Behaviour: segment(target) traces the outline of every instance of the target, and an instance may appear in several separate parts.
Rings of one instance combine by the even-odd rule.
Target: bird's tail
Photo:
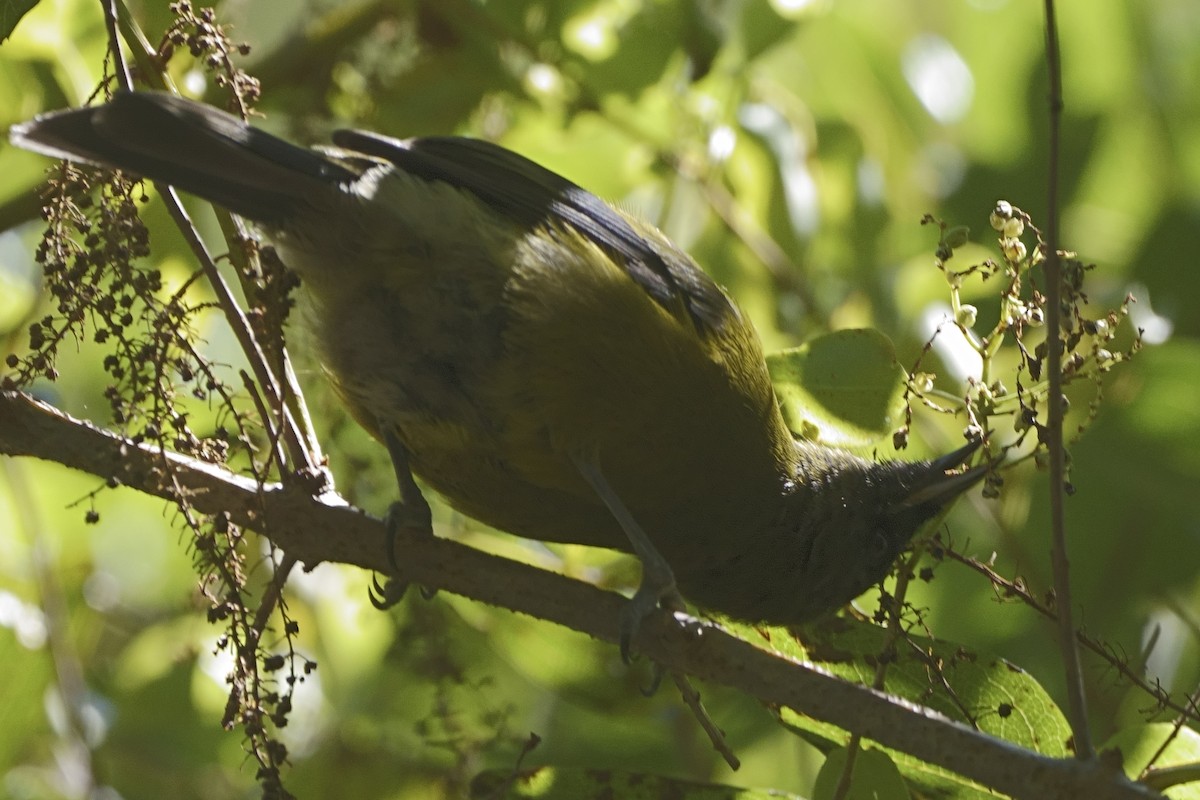
[[[300,204],[358,178],[361,171],[309,149],[299,147],[250,126],[238,118],[207,105],[159,92],[120,92],[104,105],[52,112],[11,128],[10,140],[14,145],[53,157],[82,161],[126,171],[175,186],[247,217],[270,225],[284,225]]]

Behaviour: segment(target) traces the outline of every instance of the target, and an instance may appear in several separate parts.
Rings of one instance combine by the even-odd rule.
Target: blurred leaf
[[[892,343],[881,333],[873,329],[842,330],[817,338],[799,347],[767,356],[768,369],[788,427],[796,436],[834,447],[866,447],[885,439],[900,425],[904,408],[903,393],[907,374],[897,361]]]
[[[5,680],[0,683],[0,766],[8,766],[35,756],[33,744],[52,734],[45,712],[46,691],[52,687],[55,676],[44,645],[36,649],[19,644],[17,635],[18,617],[33,612],[40,615],[39,611],[23,607],[22,601],[6,591],[0,591],[0,604],[3,608],[4,626],[0,628],[0,658],[5,665]]]
[[[586,78],[588,87],[601,96],[618,95],[631,97],[659,80],[671,59],[676,57],[679,42],[675,36],[663,36],[664,31],[678,31],[686,28],[685,21],[690,15],[683,7],[683,0],[645,4],[618,29],[618,50],[610,57],[590,65]]]
[[[1192,254],[1200,252],[1200,211],[1191,200],[1181,198],[1177,202],[1162,209],[1153,230],[1148,231],[1138,266],[1138,277],[1148,289],[1149,299],[1156,311],[1171,320],[1178,334],[1190,337],[1200,336],[1200,310],[1192,299],[1200,296],[1200,270],[1179,268],[1177,254],[1184,253]]]
[[[773,800],[782,799],[803,800],[799,796],[773,790],[766,791],[681,780],[643,773],[628,773],[605,770],[576,769],[557,767],[544,767],[515,773],[505,770],[492,770],[479,774],[472,784],[470,797],[474,800],[509,798],[513,800],[576,800],[587,797],[611,797],[626,800],[657,800],[668,797],[683,800]]]
[[[776,10],[773,4],[765,2],[744,4],[741,8],[740,22],[740,32],[745,59],[751,60],[791,35],[796,23],[783,18]]]

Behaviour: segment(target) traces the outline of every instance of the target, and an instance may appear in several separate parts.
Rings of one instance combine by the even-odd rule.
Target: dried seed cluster
[[[983,361],[980,377],[968,379],[966,391],[957,399],[937,392],[933,373],[920,369],[934,342],[931,337],[910,373],[906,393],[906,421],[893,437],[897,448],[906,446],[914,401],[948,414],[966,412],[968,437],[984,437],[1004,452],[1019,450],[1031,432],[1036,436],[1035,459],[1045,452],[1048,431],[1045,418],[1049,385],[1045,371],[1050,346],[1046,336],[1047,304],[1042,270],[1048,251],[1044,236],[1026,212],[1002,200],[991,211],[988,224],[996,234],[1000,258],[989,258],[956,271],[948,266],[956,251],[970,240],[966,227],[951,227],[927,214],[922,223],[938,226],[940,234],[933,265],[944,274],[950,293],[953,324]],[[1127,295],[1118,307],[1098,313],[1090,311],[1084,276],[1095,266],[1084,262],[1073,252],[1059,251],[1062,277],[1060,295],[1063,389],[1084,379],[1094,386],[1086,414],[1077,419],[1074,439],[1095,419],[1103,393],[1103,376],[1115,365],[1132,357],[1140,347],[1140,330],[1130,336],[1122,326],[1134,297]],[[980,309],[961,300],[961,291],[967,279],[998,282],[996,323],[985,333],[976,330]],[[996,436],[996,419],[1006,417],[1017,438],[1001,444]],[[985,481],[984,496],[997,496],[1003,479],[996,471]]]

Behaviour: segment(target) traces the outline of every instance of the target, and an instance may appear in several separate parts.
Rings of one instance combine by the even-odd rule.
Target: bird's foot
[[[382,584],[374,576],[369,591],[370,602],[379,610],[387,610],[399,603],[411,582],[397,577],[400,571],[396,551],[396,540],[400,530],[416,531],[424,535],[432,536],[431,510],[413,477],[410,467],[408,450],[401,441],[395,429],[387,424],[386,420],[381,420],[379,425],[392,462],[401,499],[390,506],[385,517],[385,543],[391,576]],[[424,599],[431,599],[436,593],[435,589],[421,587],[421,594]]]
[[[431,513],[428,504],[421,498],[420,504],[409,504],[402,501],[391,504],[385,517],[385,543],[391,576],[381,583],[377,576],[373,576],[372,585],[368,591],[370,603],[377,609],[385,611],[400,603],[411,582],[396,576],[400,571],[396,551],[396,543],[399,530],[418,531],[425,535],[432,536]],[[421,587],[420,592],[422,597],[427,600],[435,596],[437,590]]]
[[[627,665],[633,660],[632,643],[640,628],[642,621],[661,607],[672,614],[686,610],[684,601],[675,586],[673,577],[667,572],[668,582],[664,583],[648,580],[648,571],[637,591],[621,611],[619,633],[619,646],[622,659]]]

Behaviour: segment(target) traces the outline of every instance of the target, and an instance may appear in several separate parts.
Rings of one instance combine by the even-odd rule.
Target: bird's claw
[[[381,611],[386,611],[395,606],[403,597],[407,590],[408,582],[393,578],[388,578],[385,582],[381,583],[377,575],[372,575],[372,584],[368,591],[369,601],[374,608]]]
[[[640,690],[644,697],[652,697],[658,690],[667,671],[660,663],[652,662],[651,682],[648,686]]]
[[[411,582],[394,576],[400,571],[396,550],[396,543],[399,529],[412,529],[424,531],[432,536],[431,517],[428,505],[422,501],[419,505],[410,505],[401,501],[391,504],[385,517],[385,545],[389,566],[393,575],[382,583],[374,575],[368,593],[371,604],[378,610],[385,611],[393,607],[402,600]],[[437,590],[422,586],[418,589],[423,599],[430,600],[435,596]]]
[[[621,611],[619,633],[619,647],[623,663],[629,664],[633,661],[632,642],[638,633],[642,621],[661,606],[672,612],[684,609],[683,599],[675,588],[673,578],[663,584],[651,581],[649,586],[645,580],[633,596]]]
[[[669,613],[689,638],[697,638],[702,634],[703,626],[699,620],[686,614],[685,604],[680,594],[672,587],[660,598],[654,598],[648,610],[642,611],[646,599],[640,597],[640,590],[622,610],[618,641],[623,662],[628,665],[633,661],[636,655],[631,649],[631,642],[636,635],[642,620],[660,606]],[[650,684],[641,692],[648,697],[655,694],[668,670],[657,662],[652,662],[652,674]]]
[[[636,596],[623,607],[620,617],[619,638],[619,649],[622,661],[627,665],[633,662],[632,641],[638,631],[642,618],[656,607],[657,602],[648,610],[643,610],[639,608],[638,598]]]
[[[431,509],[413,478],[409,462],[409,453],[395,429],[387,424],[386,420],[380,420],[380,428],[392,462],[399,489],[400,499],[390,505],[385,517],[385,545],[391,575],[383,585],[374,577],[369,593],[372,606],[384,611],[397,604],[406,592],[410,582],[396,577],[400,572],[396,551],[396,540],[400,529],[419,531],[432,537],[432,518]],[[420,593],[425,600],[435,597],[436,590],[421,586]]]

